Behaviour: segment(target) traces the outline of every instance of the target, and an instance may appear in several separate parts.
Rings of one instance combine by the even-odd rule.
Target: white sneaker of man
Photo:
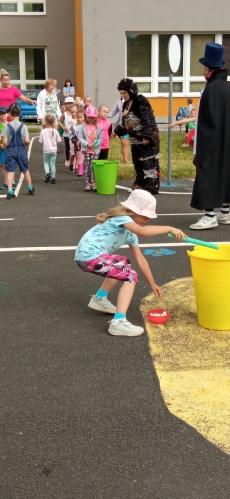
[[[144,330],[142,327],[136,326],[132,324],[124,318],[125,319],[115,320],[110,321],[110,325],[108,330],[109,334],[117,336],[127,336],[131,337],[138,336],[142,334],[143,334]]]
[[[224,213],[220,213],[217,215],[217,219],[218,223],[223,224],[230,224],[230,215],[229,213],[223,214]]]
[[[195,230],[201,230],[210,229],[218,226],[217,216],[211,217],[205,215],[200,219],[199,219],[197,223],[193,224],[190,225],[189,228]]]

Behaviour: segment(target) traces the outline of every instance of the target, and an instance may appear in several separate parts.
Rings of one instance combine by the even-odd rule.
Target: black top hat
[[[210,68],[221,68],[225,66],[225,63],[222,59],[224,54],[224,50],[225,50],[224,46],[216,43],[207,43],[205,47],[205,50],[204,57],[198,60],[203,65]]]

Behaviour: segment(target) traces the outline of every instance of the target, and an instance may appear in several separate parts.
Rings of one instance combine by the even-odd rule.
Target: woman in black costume
[[[132,189],[143,189],[154,195],[158,193],[160,184],[159,151],[159,132],[152,109],[148,100],[142,95],[138,93],[137,85],[130,78],[124,78],[119,83],[117,87],[122,97],[125,101],[123,105],[123,109],[122,124],[117,126],[114,131],[118,137],[128,134],[130,139],[133,162],[136,174],[136,177]]]

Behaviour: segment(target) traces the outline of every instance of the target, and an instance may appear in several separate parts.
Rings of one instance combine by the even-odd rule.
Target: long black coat
[[[196,175],[191,202],[192,207],[199,210],[222,207],[222,203],[230,204],[230,87],[227,81],[227,75],[228,71],[221,69],[213,72],[205,88],[201,98],[198,117],[197,134],[196,161]]]

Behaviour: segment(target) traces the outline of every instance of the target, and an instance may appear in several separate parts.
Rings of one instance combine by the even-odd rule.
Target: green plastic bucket
[[[119,161],[115,161],[111,162],[107,160],[95,160],[91,163],[93,163],[94,176],[95,178],[97,189],[97,194],[104,195],[115,194],[116,185],[118,170],[118,165]]]

